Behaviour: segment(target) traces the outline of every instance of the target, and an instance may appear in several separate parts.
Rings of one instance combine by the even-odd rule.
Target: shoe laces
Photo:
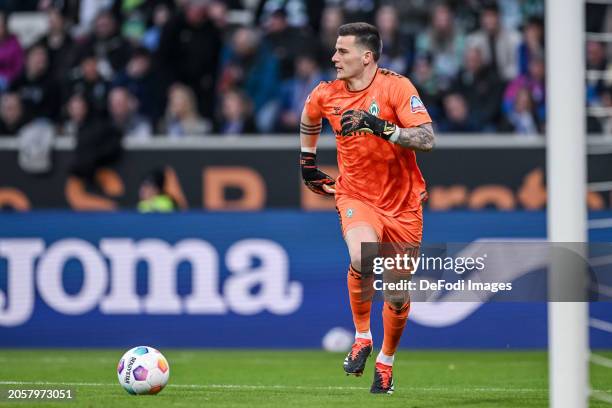
[[[369,346],[372,344],[371,340],[358,338],[359,339],[356,339],[352,346],[350,355],[351,359],[355,359],[360,351],[365,347]]]
[[[392,366],[387,365],[379,362],[377,362],[375,368],[381,382],[381,387],[384,389],[389,388],[392,377]]]

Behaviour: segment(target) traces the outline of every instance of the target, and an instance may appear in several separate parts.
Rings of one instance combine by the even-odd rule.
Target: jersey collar
[[[376,78],[380,69],[380,67],[377,67],[375,74],[372,79],[370,83],[364,88],[360,90],[356,90],[354,91],[349,89],[348,86],[347,82],[344,82],[344,86],[346,91],[350,93],[360,93],[366,91],[372,84]]]

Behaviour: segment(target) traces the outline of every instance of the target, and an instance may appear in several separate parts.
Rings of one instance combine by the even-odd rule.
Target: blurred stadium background
[[[115,348],[119,351],[143,343],[160,348],[317,349],[331,328],[352,328],[346,295],[345,272],[348,260],[332,200],[315,196],[302,187],[297,163],[299,115],[306,96],[319,81],[333,78],[329,61],[340,23],[363,20],[377,24],[385,45],[381,64],[411,78],[433,118],[439,142],[435,151],[417,156],[428,185],[424,238],[429,243],[470,242],[480,239],[546,239],[546,116],[544,0],[387,1],[283,0],[0,0],[0,230],[0,385],[15,381],[61,381],[50,374],[41,380],[11,368],[22,360],[33,361],[29,348]],[[402,344],[404,350],[547,350],[547,304],[543,303],[415,304]],[[612,9],[605,0],[585,2],[585,75],[589,228],[590,241],[612,242]],[[603,302],[590,304],[590,348],[612,350],[612,306]],[[503,375],[513,364],[502,357],[495,371],[487,371],[487,354],[470,353],[449,356],[489,375]],[[330,174],[336,173],[335,142],[328,128],[320,139],[319,161]],[[596,371],[590,382],[599,390],[612,390],[610,370]],[[537,359],[539,370],[527,384],[541,384],[547,365]],[[507,406],[530,406],[528,399],[512,403],[513,391],[506,390]],[[611,359],[597,354],[594,365],[612,367]],[[375,339],[383,334],[378,319],[373,319]],[[537,404],[546,405],[546,383]],[[177,362],[190,360],[176,350]],[[203,362],[216,361],[214,351]]]

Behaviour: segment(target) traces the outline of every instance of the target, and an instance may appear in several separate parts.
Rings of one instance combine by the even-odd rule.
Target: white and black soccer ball
[[[157,349],[147,346],[138,346],[127,351],[121,358],[117,367],[117,374],[120,385],[129,393],[135,395],[158,394],[166,385],[169,378],[170,368],[166,359]]]

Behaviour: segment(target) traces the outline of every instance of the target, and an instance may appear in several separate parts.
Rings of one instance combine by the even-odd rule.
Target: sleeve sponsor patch
[[[426,109],[423,103],[418,96],[414,95],[410,97],[410,104],[411,112],[414,112],[412,113],[423,111],[425,113]]]

